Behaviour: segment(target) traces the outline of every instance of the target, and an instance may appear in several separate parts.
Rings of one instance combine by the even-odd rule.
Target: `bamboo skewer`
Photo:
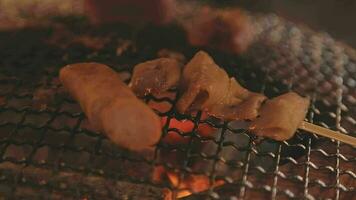
[[[314,124],[305,121],[304,120],[298,128],[306,131],[312,133],[322,136],[339,141],[356,147],[356,137],[354,137],[344,134],[340,132],[331,130]],[[187,188],[187,190],[183,190],[178,192],[177,198],[180,199],[191,195],[194,193],[190,192]],[[223,183],[225,182],[221,183],[219,184],[221,185],[225,184]]]
[[[315,125],[311,123],[304,121],[303,121],[299,127],[301,129],[318,135],[323,136],[328,138],[337,140],[353,146],[356,146],[356,137],[354,137],[344,134],[340,132],[331,130],[320,126]]]

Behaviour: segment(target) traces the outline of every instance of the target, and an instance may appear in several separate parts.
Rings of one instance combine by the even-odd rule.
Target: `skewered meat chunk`
[[[264,95],[256,93],[250,92],[246,99],[240,101],[240,103],[233,103],[229,104],[223,102],[216,106],[212,107],[211,113],[215,113],[214,114],[216,117],[221,118],[228,120],[239,120],[237,119],[250,120],[254,119],[258,116],[259,112],[259,109],[261,105],[266,99]],[[237,97],[231,97],[235,99]]]
[[[203,7],[202,9],[186,21],[183,20],[181,23],[187,33],[188,40],[192,45],[197,46],[205,46],[219,49],[223,51],[226,51],[239,54],[244,52],[248,47],[253,39],[252,32],[252,27],[249,18],[241,10],[237,9],[218,9],[216,10],[209,7]]]
[[[201,107],[206,108],[210,107],[218,103],[225,95],[228,90],[229,86],[229,78],[225,71],[216,65],[211,57],[206,53],[200,50],[188,63],[183,70],[181,84],[181,89],[182,95],[177,103],[177,107],[179,112],[184,113],[191,110],[199,110]]]
[[[184,68],[181,83],[181,89],[182,95],[177,103],[177,108],[179,112],[184,113],[199,110],[205,110],[209,114],[226,120],[249,119],[254,119],[258,114],[258,110],[262,102],[267,98],[263,95],[251,92],[239,85],[234,78],[230,78],[224,70],[218,66],[208,54],[202,51],[198,52]]]
[[[266,101],[266,103],[262,105],[260,112],[260,117],[256,118],[250,125],[249,129],[257,135],[272,138],[281,141],[286,140],[292,137],[302,121],[303,121],[307,112],[309,105],[309,98],[304,98],[293,92],[288,93],[284,94]]]
[[[148,106],[138,99],[133,93],[120,79],[119,75],[110,68],[102,64],[96,63],[79,63],[77,64],[67,65],[60,70],[60,79],[63,85],[78,102],[91,123],[96,129],[105,133],[107,137],[117,144],[130,150],[138,151],[142,151],[150,148],[157,143],[160,138],[161,130],[160,119]]]
[[[134,68],[133,75],[130,84],[129,84],[131,88],[137,96],[144,96],[148,94],[156,95],[166,91],[171,88],[177,86],[180,79],[181,71],[181,67],[179,63],[175,59],[167,58],[161,58],[138,64]]]

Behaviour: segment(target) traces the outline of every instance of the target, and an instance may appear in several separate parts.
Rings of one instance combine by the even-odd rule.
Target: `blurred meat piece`
[[[180,79],[181,71],[181,67],[179,63],[175,59],[165,58],[160,58],[153,60],[144,62],[139,64],[134,67],[132,78],[130,84],[129,84],[131,88],[137,96],[144,96],[148,94],[156,95],[166,91],[171,88],[177,86]]]
[[[203,7],[195,14],[187,20],[181,20],[181,23],[187,33],[187,37],[190,43],[195,46],[202,46],[216,48],[226,52],[235,53],[239,54],[244,52],[248,47],[252,40],[252,27],[249,18],[240,10],[236,8],[232,9],[220,9],[216,10],[209,7]]]
[[[152,22],[158,24],[164,24],[170,22],[174,16],[175,0],[153,0],[149,1],[133,0],[85,0],[85,12],[89,17],[93,23],[103,23],[124,22],[128,23],[143,22]]]
[[[214,62],[212,58],[206,53],[200,50],[184,68],[180,88],[182,95],[177,103],[177,108],[179,112],[184,113],[199,110],[204,110],[209,114],[226,120],[249,119],[253,119],[257,117],[260,106],[266,97],[260,94],[251,92],[239,85],[234,78],[229,78],[228,74]]]
[[[166,49],[162,49],[157,52],[157,56],[161,58],[169,58],[177,60],[180,63],[185,63],[186,59],[184,55],[182,53],[172,50]]]
[[[249,129],[257,135],[272,138],[281,141],[286,140],[292,137],[302,121],[303,121],[306,115],[309,105],[309,99],[304,98],[293,92],[290,92],[266,101],[266,103],[262,105],[260,112],[260,116],[251,123]]]
[[[105,65],[97,63],[78,63],[65,66],[60,71],[60,79],[63,85],[78,102],[92,125],[98,130],[102,132],[116,144],[127,149],[144,153],[152,151],[154,145],[159,141],[161,135],[161,126],[159,117],[145,104],[136,97],[133,93],[120,79],[119,75],[112,69]]]

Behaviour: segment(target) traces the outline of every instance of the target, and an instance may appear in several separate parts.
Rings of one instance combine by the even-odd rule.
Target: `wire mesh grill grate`
[[[179,170],[181,179],[187,174],[204,174],[212,181],[224,180],[226,184],[216,188],[210,187],[207,191],[187,198],[254,199],[268,198],[275,199],[352,199],[355,195],[356,176],[355,167],[355,148],[333,141],[304,133],[299,131],[293,139],[283,142],[277,142],[266,139],[260,140],[242,129],[236,129],[236,122],[222,122],[210,119],[203,119],[200,112],[194,116],[181,115],[174,110],[176,98],[160,97],[146,97],[146,102],[169,105],[166,111],[158,114],[167,118],[163,131],[163,136],[174,132],[190,140],[186,146],[172,146],[159,143],[154,159],[147,159],[121,149],[112,144],[106,137],[93,131],[76,102],[62,93],[57,77],[59,68],[68,63],[91,60],[108,64],[121,73],[130,72],[135,63],[154,58],[160,48],[169,48],[180,51],[190,58],[197,49],[190,47],[185,43],[181,32],[175,27],[148,27],[133,35],[132,28],[123,26],[94,28],[87,25],[80,19],[71,19],[70,22],[56,22],[69,28],[76,34],[88,34],[111,39],[101,50],[93,50],[79,44],[73,44],[63,49],[45,42],[56,29],[23,30],[14,32],[0,33],[1,43],[0,101],[0,193],[7,198],[32,199],[44,198],[59,199],[162,199],[163,187],[169,187],[175,195],[178,189],[167,183],[153,183],[151,177],[154,166],[162,165],[169,169]],[[236,77],[241,84],[254,91],[264,93],[268,96],[275,96],[290,90],[300,90],[300,76],[296,76],[298,64],[290,54],[282,62],[279,57],[270,59],[262,49],[256,48],[258,68],[246,58],[238,58],[208,49],[220,66],[224,67],[229,74]],[[312,92],[312,105],[308,114],[309,121],[329,128],[344,131],[342,124],[346,123],[346,131],[353,133],[355,125],[354,114],[354,103],[342,94],[347,84],[354,79],[352,65],[342,82],[337,84],[335,100],[336,104],[328,98],[322,100],[318,91]],[[168,123],[174,118],[191,120],[194,125],[193,130],[187,134],[169,127]],[[115,54],[119,39],[132,39],[139,50],[130,49],[119,56]],[[207,124],[217,129],[216,137],[212,139],[202,139],[198,132],[199,124]],[[277,68],[288,65],[288,70],[284,76],[288,78],[283,81],[276,81]],[[316,59],[317,52],[305,52],[298,59],[322,62]],[[179,163],[162,162],[160,156],[163,151],[170,156],[175,156]],[[38,96],[46,100],[45,107],[36,101]],[[286,35],[284,41],[296,37]],[[319,84],[312,81],[312,88]],[[71,20],[78,20],[75,26]],[[347,89],[352,90],[351,84]]]

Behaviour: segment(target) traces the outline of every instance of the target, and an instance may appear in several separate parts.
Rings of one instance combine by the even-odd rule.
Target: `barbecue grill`
[[[0,197],[7,199],[159,199],[179,197],[181,188],[166,179],[158,182],[151,180],[156,167],[161,166],[178,174],[178,183],[191,174],[206,176],[210,184],[201,192],[192,191],[183,198],[191,199],[353,199],[356,195],[356,148],[348,145],[301,131],[288,141],[280,142],[258,138],[239,127],[238,122],[226,122],[213,119],[203,119],[200,112],[193,116],[179,114],[175,109],[176,98],[147,96],[144,100],[148,103],[154,102],[168,105],[165,112],[156,112],[161,116],[168,117],[163,128],[163,136],[175,132],[189,140],[188,144],[176,146],[159,143],[153,155],[143,156],[124,150],[110,142],[104,135],[93,131],[77,103],[64,93],[58,80],[58,70],[66,64],[84,61],[93,61],[107,64],[120,72],[127,83],[134,64],[157,57],[157,52],[164,48],[180,51],[189,59],[198,49],[188,45],[180,28],[175,26],[158,27],[151,25],[139,30],[126,25],[93,27],[84,19],[79,17],[53,18],[55,26],[25,29],[0,33],[1,48],[0,93]],[[355,136],[355,101],[356,51],[334,40],[326,34],[316,33],[273,15],[253,16],[255,25],[258,29],[254,43],[244,56],[238,57],[211,49],[206,49],[220,66],[247,88],[256,92],[262,92],[271,98],[293,89],[303,95],[310,95],[312,103],[307,116],[308,121],[321,126]],[[102,37],[110,40],[99,51],[76,43],[70,44],[64,48],[47,42],[58,26],[67,28],[77,35],[85,33],[93,37]],[[194,130],[186,134],[168,126],[172,118],[193,121]],[[211,139],[203,139],[197,132],[198,124],[206,124],[215,128],[216,136]],[[127,49],[119,56],[116,51],[122,40],[131,40],[135,46]],[[161,159],[163,153],[181,161],[176,163]],[[213,183],[225,181],[218,186]]]

